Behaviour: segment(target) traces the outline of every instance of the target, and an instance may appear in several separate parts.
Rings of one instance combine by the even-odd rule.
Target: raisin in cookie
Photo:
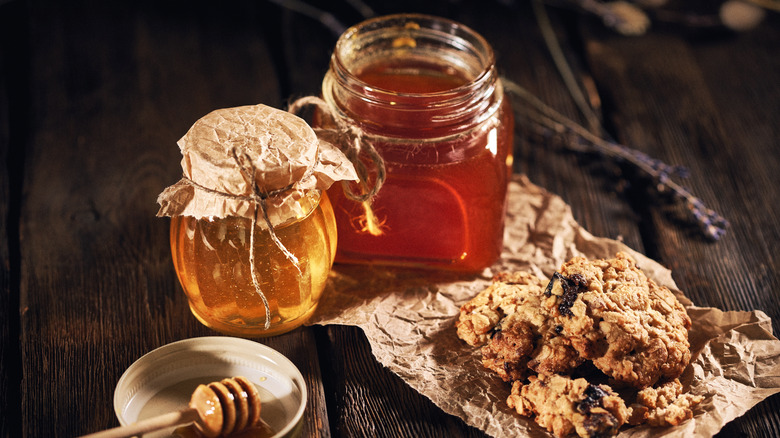
[[[574,432],[581,437],[593,437],[614,435],[622,425],[626,424],[630,412],[623,401],[608,385],[593,385],[583,378],[573,379],[567,376],[555,375],[530,376],[529,383],[524,385],[519,381],[514,382],[507,403],[521,415],[533,417],[536,423],[548,430],[558,437],[564,437]]]
[[[524,379],[533,372],[540,374],[569,373],[584,361],[571,345],[569,340],[560,335],[560,331],[551,325],[552,320],[549,316],[549,304],[555,300],[546,299],[542,296],[540,300],[527,300],[524,306],[519,306],[517,311],[501,320],[489,341],[482,349],[482,362],[485,367],[493,371],[505,381]]]
[[[554,300],[552,313],[555,327],[560,327],[561,335],[569,341],[580,357],[590,361],[606,375],[618,381],[640,389],[651,386],[660,380],[672,380],[678,378],[691,359],[688,336],[691,321],[685,309],[670,290],[647,278],[626,253],[618,253],[614,259],[592,260],[575,258],[564,264],[548,285],[545,295]]]
[[[485,344],[482,349],[483,366],[494,371],[505,381],[524,379],[531,371],[545,374],[569,372],[582,362],[579,354],[572,347],[570,342],[560,335],[562,327],[554,325],[553,317],[555,312],[556,298],[544,294],[547,283],[528,273],[514,273],[497,275],[492,285],[462,307],[459,319],[456,323],[458,336],[471,345]]]
[[[457,333],[460,338],[472,346],[477,346],[485,343],[488,339],[490,333],[501,319],[514,313],[517,306],[522,305],[528,300],[533,300],[538,306],[538,300],[542,295],[547,282],[531,274],[524,272],[502,273],[495,276],[491,285],[461,307],[459,319],[456,323]]]

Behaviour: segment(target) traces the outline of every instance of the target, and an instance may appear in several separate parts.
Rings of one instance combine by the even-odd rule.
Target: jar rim
[[[350,27],[339,37],[330,60],[341,80],[347,79],[358,89],[369,90],[381,96],[412,99],[423,97],[429,97],[441,102],[459,98],[483,87],[496,77],[494,66],[495,56],[492,47],[485,38],[469,26],[450,19],[431,15],[415,13],[404,13],[381,16],[369,19]],[[479,71],[462,84],[450,89],[428,92],[409,92],[393,90],[368,83],[359,78],[344,59],[357,38],[368,33],[393,29],[399,30],[408,29],[423,34],[440,38],[448,36],[454,40],[459,40],[459,47],[471,50],[480,61]]]

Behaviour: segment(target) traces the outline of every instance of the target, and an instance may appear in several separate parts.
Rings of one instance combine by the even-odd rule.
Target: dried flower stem
[[[588,103],[584,93],[579,86],[573,72],[567,62],[551,24],[544,6],[540,0],[533,0],[532,3],[534,14],[539,25],[542,36],[553,60],[567,88],[575,103],[586,120],[591,130],[602,131],[601,124],[598,116]]]
[[[704,235],[713,240],[717,240],[724,234],[729,222],[713,210],[706,207],[703,202],[692,194],[688,190],[671,179],[672,175],[685,176],[684,169],[678,166],[671,166],[642,152],[614,142],[606,140],[592,133],[583,127],[554,110],[518,84],[504,78],[504,85],[508,91],[529,105],[515,105],[516,110],[521,111],[533,122],[558,134],[573,134],[585,142],[567,141],[566,146],[571,150],[579,152],[595,152],[632,165],[655,182],[655,190],[659,193],[671,193],[675,199],[683,202],[689,215],[700,228]]]

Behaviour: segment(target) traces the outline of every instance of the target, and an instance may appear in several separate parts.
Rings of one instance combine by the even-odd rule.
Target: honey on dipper
[[[125,426],[107,430],[88,435],[82,438],[115,438],[130,437],[189,423],[193,424],[189,427],[177,429],[176,434],[181,436],[215,438],[219,436],[267,436],[267,428],[260,418],[261,402],[257,388],[245,377],[238,376],[207,384],[200,384],[192,394],[188,407],[180,410],[144,420]]]

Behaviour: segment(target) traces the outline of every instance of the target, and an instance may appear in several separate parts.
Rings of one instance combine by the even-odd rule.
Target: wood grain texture
[[[620,195],[621,186],[613,177],[614,170],[610,163],[568,153],[555,138],[540,138],[519,113],[516,127],[515,170],[529,176],[531,181],[560,196],[570,205],[578,222],[595,235],[621,240],[642,253],[644,248],[637,222],[637,213]],[[474,22],[473,26],[486,36],[497,52],[497,65],[503,76],[531,92],[547,105],[575,122],[584,123],[582,118],[551,59],[534,18],[533,12],[528,4],[519,4],[514,7],[482,17],[482,22]],[[571,15],[552,9],[548,12],[562,49],[572,69],[579,78],[590,77],[578,50],[577,35],[570,35]],[[524,105],[517,97],[516,105]]]
[[[327,409],[327,399],[323,382],[324,378],[321,364],[318,334],[318,327],[302,327],[286,334],[264,339],[254,339],[277,350],[293,362],[302,374],[306,383],[308,399],[303,421],[302,437],[327,438],[331,436],[329,419]]]
[[[16,391],[10,391],[11,387],[15,382],[9,378],[12,374],[11,365],[18,355],[14,350],[18,347],[18,343],[13,341],[12,333],[13,329],[13,313],[19,307],[12,304],[16,301],[11,294],[17,295],[11,289],[11,269],[8,236],[9,219],[10,199],[9,172],[3,169],[0,179],[0,230],[4,231],[0,235],[0,406],[0,411],[5,412],[17,403],[12,398]],[[6,169],[9,163],[10,123],[9,119],[10,101],[7,88],[3,85],[0,89],[0,161]],[[1,46],[0,51],[0,84],[7,84],[9,72],[7,67],[10,57],[5,56],[6,46]],[[10,437],[10,423],[4,414],[0,419],[0,437]],[[8,24],[6,20],[0,19],[0,28]]]
[[[780,36],[766,28],[746,35],[725,35],[717,39],[702,40],[686,38],[677,33],[660,30],[638,40],[619,38],[601,33],[587,36],[585,45],[589,63],[610,107],[610,119],[617,139],[668,163],[687,166],[691,176],[682,182],[709,206],[728,218],[732,226],[719,242],[704,241],[694,230],[681,224],[678,210],[670,214],[659,208],[648,209],[644,234],[652,243],[653,257],[671,269],[678,285],[697,305],[717,307],[726,310],[762,310],[772,318],[775,332],[780,328],[780,305],[774,295],[765,293],[778,288],[778,264],[777,247],[778,243],[780,187],[778,140],[780,136],[780,127],[777,123],[780,73],[777,58],[769,47],[777,48]],[[776,436],[780,397],[774,396],[762,404],[771,414],[752,411],[723,431],[723,435]],[[747,423],[768,416],[774,419],[757,425]]]
[[[21,217],[21,250],[22,362],[26,371],[22,386],[23,428],[32,436],[51,436],[64,429],[79,434],[115,425],[112,404],[113,388],[122,372],[141,355],[163,344],[183,338],[212,334],[193,318],[173,272],[168,241],[168,220],[155,218],[157,194],[180,177],[177,141],[198,118],[215,108],[265,102],[278,104],[279,97],[262,36],[254,24],[257,12],[250,1],[222,14],[209,14],[207,5],[194,4],[187,10],[166,10],[147,5],[65,6],[34,4],[31,11],[33,106],[35,133],[29,141],[24,186],[26,198]],[[314,367],[308,367],[309,382],[319,380]],[[306,337],[297,343],[306,346]]]
[[[0,5],[0,413],[0,437],[13,437],[22,435],[21,423],[15,420],[21,416],[20,393],[19,384],[23,373],[20,358],[19,331],[19,310],[18,275],[19,269],[18,244],[19,226],[18,219],[20,199],[20,181],[22,177],[20,166],[24,156],[24,143],[28,132],[26,128],[28,108],[26,97],[28,92],[27,72],[25,65],[27,42],[26,34],[27,29],[24,11],[20,4]]]
[[[322,355],[323,367],[329,367],[325,373],[330,376],[326,389],[330,405],[336,408],[330,412],[335,436],[364,437],[430,436],[435,437],[485,437],[484,433],[467,425],[461,420],[445,413],[428,399],[410,388],[401,378],[379,364],[371,353],[369,344],[362,330],[356,327],[335,326],[326,328],[327,340],[321,340],[320,348],[326,348],[330,355]]]
[[[191,315],[171,265],[167,219],[155,218],[157,194],[180,177],[178,141],[195,120],[214,109],[260,102],[281,108],[300,95],[317,94],[338,34],[315,19],[268,2],[237,0],[215,6],[211,1],[66,2],[11,0],[0,4],[0,263],[0,436],[73,436],[117,425],[112,406],[113,388],[130,363],[156,347],[180,339],[214,334]],[[606,160],[566,152],[557,136],[541,134],[522,119],[517,122],[514,168],[571,205],[575,219],[593,234],[621,240],[672,269],[675,281],[696,304],[731,310],[762,310],[772,318],[775,332],[779,330],[780,158],[778,151],[780,103],[780,30],[777,13],[752,33],[694,33],[674,26],[659,26],[643,37],[625,38],[608,31],[596,20],[564,9],[548,9],[554,29],[579,82],[592,82],[600,97],[603,122],[611,137],[663,160],[690,167],[685,186],[732,222],[726,236],[716,243],[704,241],[680,219],[680,210],[661,208],[636,176]],[[288,356],[303,373],[310,398],[305,415],[303,437],[421,436],[481,437],[485,435],[442,411],[375,360],[363,333],[355,327],[305,327],[281,336],[259,340]],[[369,1],[374,13],[425,12],[457,20],[477,30],[494,46],[499,72],[574,121],[583,121],[547,52],[528,1]],[[780,435],[780,397],[773,396],[726,426],[719,436],[773,437]],[[347,1],[327,3],[327,10],[344,26],[363,18]]]
[[[722,240],[714,244],[701,241],[693,232],[682,232],[674,221],[657,213],[652,220],[657,231],[658,257],[680,274],[681,282],[689,278],[690,284],[686,289],[698,303],[736,310],[764,309],[776,319],[779,311],[777,302],[765,301],[765,295],[756,293],[759,287],[776,287],[776,279],[767,278],[765,269],[777,266],[777,255],[769,246],[776,246],[778,224],[777,191],[768,188],[778,186],[776,139],[780,137],[780,130],[772,120],[771,109],[777,106],[777,69],[751,71],[747,76],[762,78],[758,83],[746,84],[740,79],[748,67],[729,66],[702,68],[700,62],[713,64],[712,58],[723,57],[727,53],[746,52],[749,37],[710,44],[705,52],[674,35],[660,35],[628,45],[623,42],[595,41],[589,43],[596,76],[610,82],[610,98],[619,117],[613,121],[624,141],[668,162],[689,166],[691,177],[684,183],[708,205],[723,213],[732,223],[729,231]],[[751,50],[753,55],[771,62],[769,54]],[[734,123],[733,108],[739,108],[741,123]],[[717,70],[719,79],[706,78],[707,72]],[[723,77],[730,67],[732,78]]]

